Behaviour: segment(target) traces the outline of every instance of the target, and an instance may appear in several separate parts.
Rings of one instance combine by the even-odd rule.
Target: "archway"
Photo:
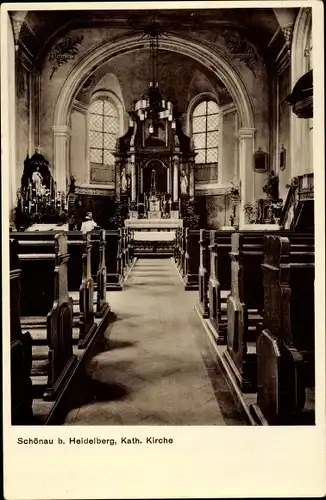
[[[252,161],[254,149],[254,132],[255,134],[253,108],[249,94],[241,76],[224,55],[216,49],[207,46],[200,41],[187,37],[182,37],[170,34],[166,34],[165,38],[160,43],[160,49],[179,53],[194,59],[223,81],[231,95],[236,107],[238,116],[238,170],[241,181],[241,204],[253,201],[253,176]],[[139,34],[131,34],[117,37],[113,40],[109,40],[96,47],[80,58],[68,75],[61,89],[55,106],[53,131],[54,135],[54,169],[59,189],[65,189],[66,179],[69,174],[69,150],[70,138],[69,117],[73,99],[90,75],[96,71],[98,67],[116,56],[149,47],[149,41],[139,41]],[[244,225],[244,215],[239,224]]]

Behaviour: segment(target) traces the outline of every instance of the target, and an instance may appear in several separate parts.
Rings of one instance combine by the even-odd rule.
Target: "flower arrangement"
[[[256,221],[256,212],[255,207],[253,203],[252,203],[249,202],[244,205],[243,209],[246,215],[248,223],[250,224],[254,224]]]
[[[262,187],[263,192],[272,200],[279,200],[278,196],[279,182],[278,176],[277,176],[273,170],[272,170],[269,175],[267,183]]]
[[[182,209],[183,226],[190,229],[198,229],[200,220],[200,216],[199,215],[195,213],[195,205],[193,201],[188,200],[183,202]]]
[[[298,177],[293,177],[288,185],[287,183],[285,187],[288,189],[292,188],[292,189],[297,187],[298,185]]]
[[[124,226],[124,222],[128,217],[129,211],[129,207],[128,202],[117,202],[116,205],[114,213],[109,219],[109,226],[113,228],[119,228]]]
[[[68,220],[68,214],[66,208],[65,195],[63,192],[57,191],[54,198],[54,194],[44,186],[41,186],[37,193],[29,187],[19,189],[17,193],[17,206],[15,212],[15,225],[18,230],[23,230],[35,223],[65,224]]]
[[[237,177],[234,173],[232,180],[230,184],[231,184],[230,192],[231,196],[239,196],[240,194],[240,183],[237,178]]]

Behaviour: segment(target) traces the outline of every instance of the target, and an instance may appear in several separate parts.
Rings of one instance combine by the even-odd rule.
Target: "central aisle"
[[[244,425],[241,415],[237,411],[222,374],[217,369],[201,336],[201,324],[194,309],[198,293],[185,291],[172,259],[138,259],[122,292],[108,293],[108,301],[117,318],[110,326],[104,340],[98,342],[95,353],[88,365],[86,380],[82,383],[81,393],[74,402],[65,420],[66,424],[85,425]]]

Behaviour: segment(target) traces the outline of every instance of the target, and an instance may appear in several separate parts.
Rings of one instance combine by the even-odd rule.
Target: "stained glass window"
[[[218,162],[219,132],[219,120],[220,118],[218,105],[213,101],[206,100],[197,105],[193,112],[192,119],[192,132],[194,140],[195,152],[197,153],[195,161],[197,164],[216,163]]]
[[[93,163],[107,165],[114,165],[115,159],[112,153],[114,152],[118,131],[118,115],[117,110],[113,104],[107,99],[98,99],[93,102],[90,107],[89,135],[90,155],[90,162]]]

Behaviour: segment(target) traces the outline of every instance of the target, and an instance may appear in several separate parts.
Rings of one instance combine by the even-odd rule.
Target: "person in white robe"
[[[85,217],[85,221],[83,221],[81,228],[81,232],[84,233],[86,233],[93,230],[97,225],[95,221],[93,219],[92,213],[90,212],[88,212]]]

